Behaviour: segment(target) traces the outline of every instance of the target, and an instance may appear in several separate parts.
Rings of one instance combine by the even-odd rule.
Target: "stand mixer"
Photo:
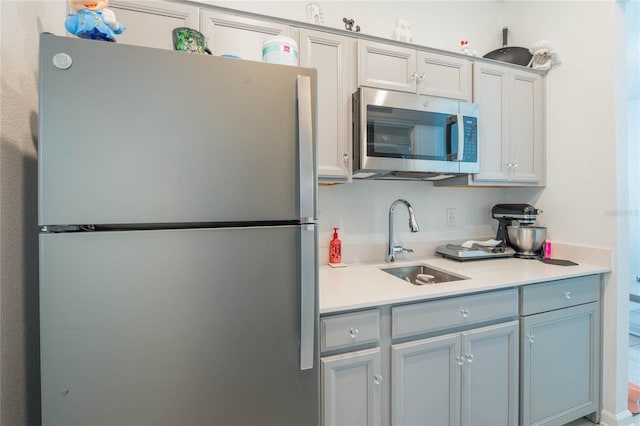
[[[546,228],[534,226],[536,216],[543,212],[527,204],[496,204],[491,211],[492,217],[498,220],[499,224],[496,238],[485,242],[477,241],[468,241],[462,244],[449,244],[437,247],[436,252],[444,257],[460,261],[509,257],[534,258],[540,257],[536,250],[540,248],[536,246],[543,243],[546,236]],[[533,247],[537,247],[534,251]]]
[[[538,253],[546,237],[546,228],[542,227],[533,226],[537,217],[542,211],[528,204],[497,204],[492,209],[492,217],[499,222],[496,239],[501,241],[500,245],[513,247],[516,251],[515,257],[528,258],[539,258],[540,254]]]

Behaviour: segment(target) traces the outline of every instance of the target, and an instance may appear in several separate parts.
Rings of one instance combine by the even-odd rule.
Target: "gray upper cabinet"
[[[438,54],[424,51],[417,51],[418,93],[420,94],[470,101],[472,94],[472,61],[458,57]]]
[[[543,76],[537,73],[494,64],[476,63],[474,70],[474,102],[479,103],[480,113],[479,135],[481,171],[472,177],[471,184],[495,184],[509,186],[544,186],[544,143],[545,139],[544,118],[544,97]]]
[[[541,187],[545,185],[545,97],[544,76],[537,72],[520,67],[476,61],[473,70],[473,102],[479,104],[479,150],[480,172],[474,175],[462,176],[434,183],[437,186],[459,185],[496,186]]]
[[[336,34],[301,28],[300,33],[299,51],[300,55],[300,66],[316,68],[318,72],[318,173],[320,182],[328,183],[349,181],[351,177],[351,155],[352,151],[351,124],[351,96],[355,89],[355,39]]]
[[[198,29],[199,23],[199,8],[191,5],[162,1],[131,1],[111,0],[109,6],[116,16],[117,21],[126,27],[125,31],[117,37],[117,43],[131,44],[140,46],[173,50],[172,30],[177,27],[186,27]]]
[[[445,55],[393,45],[374,42],[360,39],[358,43],[358,85],[387,89],[462,100],[470,101],[472,93],[472,61],[454,56]]]
[[[289,36],[290,26],[275,21],[259,20],[245,16],[221,12],[216,10],[202,9],[201,14],[200,30],[207,38],[209,47],[213,55],[220,56],[225,54],[234,55],[246,60],[262,61],[262,51],[264,40],[272,36]]]

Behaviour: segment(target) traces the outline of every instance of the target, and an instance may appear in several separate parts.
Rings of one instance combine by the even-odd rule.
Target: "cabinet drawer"
[[[580,277],[523,286],[521,289],[521,315],[523,316],[578,305],[599,300],[600,290],[600,275],[592,275],[590,276]]]
[[[341,349],[371,343],[377,343],[380,338],[380,312],[376,309],[353,313],[330,316],[321,318],[321,352],[332,350]]]
[[[505,318],[518,316],[518,297],[517,288],[499,291],[458,297],[395,307],[392,308],[392,338],[394,339],[411,336]]]

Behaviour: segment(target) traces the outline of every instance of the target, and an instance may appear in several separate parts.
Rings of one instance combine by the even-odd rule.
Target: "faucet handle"
[[[407,248],[400,246],[394,246],[393,249],[392,255],[398,254],[403,252],[412,253],[414,252],[414,250],[409,248]]]

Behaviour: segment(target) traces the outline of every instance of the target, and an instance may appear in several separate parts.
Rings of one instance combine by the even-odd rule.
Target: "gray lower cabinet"
[[[381,413],[381,386],[382,378],[380,374],[381,364],[380,348],[376,348],[321,358],[323,413],[323,424],[337,426],[369,426],[380,425]]]
[[[399,344],[392,345],[391,393],[392,425],[488,425],[518,425],[518,321],[510,321],[505,323]]]
[[[321,341],[322,425],[327,426],[377,426],[381,424],[381,388],[383,379],[381,373],[381,349],[377,346],[380,339],[380,314],[377,308],[362,311],[321,317]]]
[[[601,275],[593,275],[527,285],[520,287],[328,315],[321,317],[321,356],[323,426],[387,425],[400,426],[425,426],[564,425],[583,416],[591,416],[591,421],[600,422],[600,305]]]
[[[395,426],[414,425],[428,426],[463,425],[518,425],[519,339],[518,304],[518,289],[511,289],[473,294],[391,307],[391,314],[391,424]]]
[[[521,425],[562,425],[586,415],[593,414],[592,420],[599,422],[600,402],[600,275],[596,275],[525,286],[521,289],[521,395]]]

